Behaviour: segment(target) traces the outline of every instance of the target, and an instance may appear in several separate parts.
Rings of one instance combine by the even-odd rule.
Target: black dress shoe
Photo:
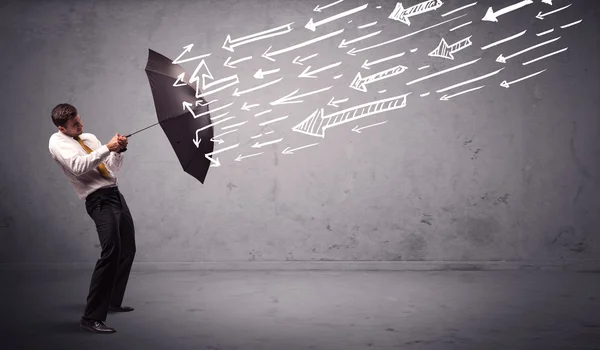
[[[115,329],[107,326],[106,325],[103,321],[95,320],[87,320],[82,318],[79,325],[80,328],[91,332],[98,333],[105,333],[103,334],[115,333],[116,331]]]
[[[125,306],[109,306],[109,311],[122,312],[126,312],[133,311],[134,309],[133,307]]]

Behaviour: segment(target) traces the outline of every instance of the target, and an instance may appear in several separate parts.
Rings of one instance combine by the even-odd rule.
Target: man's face
[[[66,127],[63,127],[59,126],[58,129],[65,134],[72,137],[78,136],[82,134],[83,130],[83,124],[82,124],[80,115],[79,114],[74,118],[72,119],[67,122]]]

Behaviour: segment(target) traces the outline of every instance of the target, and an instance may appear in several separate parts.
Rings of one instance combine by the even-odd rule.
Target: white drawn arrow
[[[249,110],[253,107],[259,106],[259,104],[257,104],[247,105],[247,102],[244,102],[243,107],[242,105],[241,110],[251,111]]]
[[[311,66],[309,66],[297,77],[302,78],[316,78],[318,77],[313,75],[317,73],[318,73],[337,66],[341,64],[341,61],[338,62],[313,71],[309,72]]]
[[[468,14],[463,14],[463,15],[447,20],[431,26],[427,27],[406,35],[389,40],[388,41],[377,44],[357,50],[354,48],[347,52],[347,54],[352,55],[356,55],[356,52],[357,53],[388,44],[394,42],[411,36],[430,29],[441,25],[457,19],[467,15]]]
[[[192,115],[193,115],[194,119],[208,114],[228,107],[232,105],[234,103],[230,103],[226,105],[210,110],[208,110],[197,115],[195,115],[191,107],[193,104],[183,100],[182,105],[184,110],[187,108]]]
[[[302,149],[316,145],[318,145],[318,143],[312,143],[314,144],[310,144],[303,146],[291,149],[288,149],[291,147],[287,147],[283,150],[282,154],[293,154],[294,151]]]
[[[480,49],[484,50],[497,45],[514,39],[523,35],[528,30],[525,30],[521,32],[514,35],[501,40],[495,42],[485,46]]]
[[[359,128],[357,124],[352,130],[353,131],[358,132],[356,133],[361,133],[360,129],[361,130],[371,127],[383,124],[387,122],[387,119],[386,121],[369,125],[365,126]]]
[[[485,15],[482,19],[484,21],[498,22],[498,17],[505,14],[509,13],[520,8],[534,3],[533,2],[532,0],[524,0],[514,4],[506,7],[496,12],[493,11],[492,7],[489,7]]]
[[[280,78],[270,82],[251,88],[246,90],[240,91],[236,88],[232,96],[240,97],[243,93],[244,94],[263,88],[271,85],[277,83],[283,79],[284,78]]]
[[[567,8],[573,4],[569,4],[569,5],[563,7],[546,13],[544,14],[543,15],[541,10],[536,16],[537,19],[543,20],[545,16],[547,16],[551,14],[555,13]]]
[[[263,70],[259,68],[259,70],[252,76],[257,79],[263,79],[266,75],[275,73],[281,70],[280,69],[280,68],[275,69],[266,71],[261,71]]]
[[[177,76],[177,79],[172,86],[176,87],[179,86],[184,86],[189,85],[183,80],[186,72],[184,72]],[[178,84],[179,82],[183,82],[179,84]]]
[[[272,61],[276,61],[272,57],[301,47],[306,46],[319,41],[338,35],[344,31],[344,29],[340,29],[340,30],[306,41],[277,51],[269,52],[272,47],[273,46],[269,46],[269,47],[262,56],[263,57]]]
[[[513,84],[540,74],[546,70],[547,69],[545,69],[538,72],[532,74],[510,82],[507,82],[506,80],[501,83],[500,86],[507,88],[508,88]]]
[[[241,161],[242,159],[251,157],[259,155],[265,153],[263,152],[258,152],[260,153],[256,153],[248,155],[242,156],[242,154],[241,154],[234,160],[237,161]]]
[[[313,18],[312,17],[304,27],[310,30],[315,31],[318,26],[322,25],[335,20],[355,13],[363,10],[369,5],[367,4],[363,5],[355,8],[338,14],[333,16],[329,17],[317,22],[313,22]]]
[[[435,91],[439,93],[449,90],[453,89],[457,87],[471,83],[480,80],[484,79],[497,74],[504,69],[506,68],[504,67],[495,71],[475,78],[455,84],[451,86]]]
[[[505,57],[501,54],[496,60],[496,62],[502,63],[506,63],[506,60],[517,56],[523,53],[555,41],[560,39],[562,37],[559,37],[534,45],[530,47]]]
[[[239,80],[237,74],[208,83],[205,81],[208,79],[214,80],[213,76],[208,68],[208,66],[204,59],[198,65],[190,78],[189,83],[196,83],[196,98],[198,98],[206,96],[222,90],[231,86],[238,84]],[[200,93],[200,87],[202,87],[202,90],[206,90],[215,85],[217,85],[233,80],[232,82],[210,91],[205,91],[204,93]],[[198,76],[199,70],[204,67],[205,71],[206,69],[207,74],[202,73],[202,82],[200,85],[200,79]]]
[[[441,97],[440,100],[445,101],[446,101],[456,96],[460,95],[477,90],[482,88],[486,85],[483,85],[481,86],[463,91],[452,95],[448,95],[446,94]]]
[[[367,92],[367,88],[366,85],[369,84],[398,75],[405,71],[407,67],[400,65],[393,67],[376,73],[363,78],[359,71],[354,79],[349,86],[349,87],[363,92]]]
[[[207,54],[201,55],[183,60],[179,60],[182,56],[191,51],[191,50],[194,45],[195,44],[189,44],[191,45],[183,46],[184,50],[173,62],[172,60],[172,64],[177,64],[187,62],[194,60],[199,59],[210,56],[212,54]]]
[[[452,60],[454,59],[453,53],[459,52],[463,49],[472,45],[470,38],[473,36],[470,36],[466,38],[459,41],[452,45],[448,45],[444,38],[442,38],[440,43],[436,49],[429,53],[429,56],[435,56],[444,58]]]
[[[302,62],[313,57],[317,56],[319,54],[317,53],[306,57],[302,59],[298,59],[301,57],[299,56],[297,56],[293,61],[294,64],[302,65],[304,64],[300,62]]]
[[[348,108],[328,115],[324,115],[324,109],[322,108],[316,110],[306,119],[292,128],[293,131],[307,134],[313,136],[324,138],[324,133],[326,129],[372,115],[401,108],[406,106],[406,98],[410,93],[393,97],[367,103]]]
[[[335,2],[324,6],[317,5],[314,9],[313,11],[317,12],[321,12],[322,9],[326,9],[327,8],[335,5],[339,3],[345,1],[343,0],[339,0]]]
[[[239,144],[239,143],[234,145],[208,153],[205,154],[205,158],[211,161],[211,163],[214,164],[210,166],[220,166],[220,161],[219,163],[218,157],[216,160],[211,157],[211,155],[214,155],[234,148],[240,145]]]
[[[253,145],[250,147],[256,148],[260,148],[267,145],[273,144],[279,142],[283,140],[283,138],[281,138],[279,139],[270,141],[262,143],[257,142]]]
[[[223,66],[231,68],[237,68],[234,64],[247,60],[251,59],[252,57],[253,56],[249,56],[233,61],[230,62],[231,57],[228,57],[224,63]]]
[[[374,32],[348,41],[345,40],[347,39],[342,39],[341,43],[339,44],[338,48],[343,48],[347,47],[348,44],[352,44],[352,43],[360,41],[376,35],[380,33],[381,31]]]
[[[227,134],[237,131],[239,129],[234,129],[220,134],[212,137],[210,140],[213,142],[215,142],[221,144],[225,142],[225,141],[220,138],[221,137]]]
[[[405,9],[404,8],[401,2],[397,2],[395,8],[389,16],[388,18],[401,22],[410,26],[410,22],[409,18],[417,15],[436,10],[442,6],[443,2],[439,0],[428,0]]]
[[[295,95],[295,93],[297,93],[299,89],[297,89],[291,93],[270,103],[272,105],[276,105],[290,103],[300,103],[304,101],[302,100],[297,100],[298,98],[307,96],[321,92],[329,89],[333,86],[329,86],[329,87],[313,91],[299,95]]]
[[[228,35],[222,47],[224,49],[234,52],[234,47],[242,45],[259,40],[288,33],[292,30],[291,26],[294,22],[274,28],[264,31],[239,38],[232,40],[230,35]]]
[[[348,101],[348,98],[341,100],[334,101],[334,97],[332,97],[330,101],[329,101],[327,105],[332,106],[338,108],[339,108],[339,104],[338,106],[337,103],[340,103]]]
[[[361,67],[362,68],[366,69],[370,69],[370,67],[376,64],[389,60],[399,57],[403,56],[406,53],[404,52],[401,53],[383,58],[372,62],[369,62],[368,59],[366,60],[365,61]]]

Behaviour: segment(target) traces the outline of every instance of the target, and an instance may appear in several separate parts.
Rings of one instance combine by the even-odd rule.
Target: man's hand
[[[119,148],[117,152],[120,153],[126,151],[127,149],[128,140],[127,137],[123,136],[118,133],[117,133]]]

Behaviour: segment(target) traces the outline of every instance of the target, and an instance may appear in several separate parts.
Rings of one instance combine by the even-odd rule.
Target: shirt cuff
[[[95,150],[100,153],[101,158],[103,158],[107,157],[110,153],[110,151],[106,145],[102,145],[102,146]]]

